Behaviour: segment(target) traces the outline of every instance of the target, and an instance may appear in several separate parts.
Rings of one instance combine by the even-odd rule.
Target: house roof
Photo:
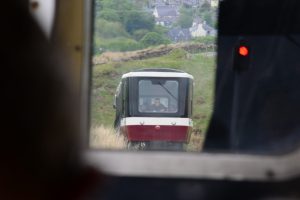
[[[183,4],[190,6],[194,6],[199,4],[199,0],[183,0]]]
[[[158,22],[173,23],[177,21],[178,17],[176,16],[171,16],[169,17],[162,17],[157,19],[156,21]]]
[[[215,31],[215,29],[205,23],[203,25],[203,29],[210,32],[213,31]]]
[[[175,17],[179,14],[176,11],[175,7],[171,6],[157,6],[156,9],[159,17]]]
[[[189,30],[190,29],[179,28],[181,27],[174,27],[176,28],[172,28],[168,33],[169,38],[174,41],[186,41],[191,39],[191,34]]]
[[[157,6],[160,5],[180,5],[182,0],[154,0],[156,1],[152,4]]]
[[[203,21],[203,19],[199,17],[195,17],[193,20],[193,23],[198,24],[202,23]]]
[[[162,0],[156,0],[156,3],[155,1],[154,5],[159,6],[164,6],[165,4],[166,3]]]

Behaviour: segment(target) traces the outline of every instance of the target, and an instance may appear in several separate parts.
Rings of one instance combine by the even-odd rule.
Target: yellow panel
[[[57,0],[56,14],[53,35],[52,40],[55,44],[59,46],[60,50],[62,50],[61,55],[69,58],[71,65],[71,70],[73,73],[74,79],[76,82],[76,87],[80,88],[81,72],[83,64],[83,60],[84,30],[84,15],[84,0]]]

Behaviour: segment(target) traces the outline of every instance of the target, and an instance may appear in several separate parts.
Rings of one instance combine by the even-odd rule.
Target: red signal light
[[[245,46],[240,46],[239,48],[239,52],[238,53],[242,56],[248,56],[249,52],[249,49]]]
[[[251,59],[252,55],[250,55],[251,48],[248,45],[246,41],[239,41],[239,44],[236,45],[233,50],[233,70],[234,70],[240,73],[241,72],[246,70],[250,68],[251,63]]]

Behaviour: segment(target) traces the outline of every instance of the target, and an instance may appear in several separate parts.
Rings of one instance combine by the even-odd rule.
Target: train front
[[[163,69],[159,70],[148,70],[129,73],[125,75],[127,92],[128,95],[126,99],[127,103],[127,113],[121,122],[121,128],[127,139],[129,148],[158,150],[162,149],[173,150],[184,150],[185,144],[189,142],[190,134],[192,127],[192,121],[191,117],[192,113],[193,77],[185,72],[175,70]]]

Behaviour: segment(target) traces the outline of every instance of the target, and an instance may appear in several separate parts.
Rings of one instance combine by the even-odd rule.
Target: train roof
[[[132,77],[169,77],[184,78],[188,78],[193,79],[193,76],[183,71],[174,69],[164,68],[147,68],[145,69],[137,70],[124,74],[123,73],[122,80],[123,78]]]
[[[134,72],[172,72],[185,73],[184,71],[175,69],[165,68],[144,68],[146,69],[142,69],[133,71]]]

